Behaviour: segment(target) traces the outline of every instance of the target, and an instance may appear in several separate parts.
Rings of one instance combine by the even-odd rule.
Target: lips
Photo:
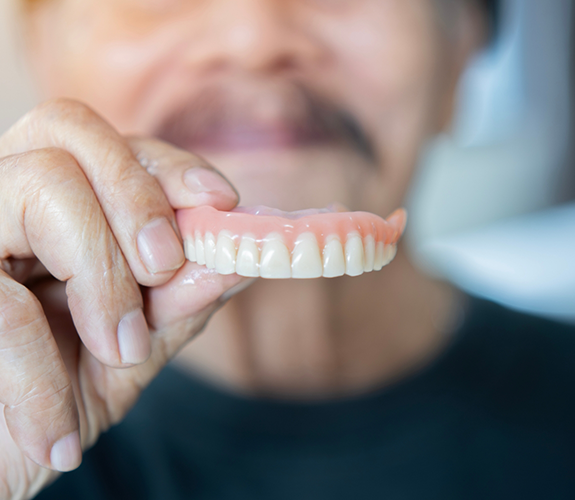
[[[330,142],[327,134],[316,128],[305,125],[300,125],[287,122],[264,126],[256,123],[247,122],[231,125],[225,123],[213,126],[208,126],[178,141],[180,146],[190,150],[228,152],[258,150],[271,150],[296,148]]]
[[[351,114],[302,85],[294,82],[246,80],[241,79],[214,83],[190,97],[189,101],[165,119],[154,135],[189,151],[212,152],[239,152],[249,150],[292,149],[315,145],[338,145],[355,149],[363,155],[370,155],[369,139],[359,124]]]
[[[360,180],[374,175],[379,164],[371,149],[369,139],[357,120],[343,106],[320,92],[300,83],[282,80],[232,78],[222,79],[191,92],[188,100],[179,102],[179,109],[170,111],[160,123],[154,135],[181,148],[203,156],[223,172],[241,194],[243,202],[249,205],[263,204],[289,210],[325,205],[335,199],[360,208]]]

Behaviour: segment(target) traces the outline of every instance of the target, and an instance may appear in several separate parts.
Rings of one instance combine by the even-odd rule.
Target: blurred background
[[[457,115],[450,133],[437,138],[428,148],[421,162],[419,174],[408,201],[410,220],[406,237],[412,254],[429,272],[449,280],[473,294],[486,297],[514,308],[575,323],[575,158],[572,137],[573,96],[572,61],[575,45],[572,34],[573,0],[503,0],[496,39],[470,65],[461,83]],[[14,21],[14,3],[9,0],[0,0],[0,134],[38,102],[23,56],[23,44]]]
[[[575,323],[575,170],[572,135],[573,97],[572,60],[574,47],[572,32],[573,0],[505,0],[501,2],[500,21],[496,39],[470,66],[460,85],[458,113],[451,134],[439,138],[429,147],[421,166],[419,179],[411,195],[409,233],[411,248],[421,264],[434,273],[447,278],[474,294],[487,297],[515,308]]]

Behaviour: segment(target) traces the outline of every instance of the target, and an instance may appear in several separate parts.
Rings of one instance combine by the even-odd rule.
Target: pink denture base
[[[203,206],[195,208],[178,210],[176,214],[178,225],[184,239],[194,237],[198,231],[202,236],[209,232],[216,236],[222,231],[229,231],[235,241],[248,233],[258,241],[265,241],[270,234],[275,233],[281,235],[289,250],[293,250],[296,238],[302,233],[311,232],[316,236],[320,248],[326,244],[326,238],[336,234],[343,243],[350,234],[357,233],[363,238],[372,235],[375,241],[387,244],[396,244],[404,230],[406,222],[406,212],[402,209],[398,209],[385,219],[373,214],[365,212],[341,212],[313,214],[294,219],[272,215],[257,215],[241,212],[228,212],[220,211],[208,206]]]

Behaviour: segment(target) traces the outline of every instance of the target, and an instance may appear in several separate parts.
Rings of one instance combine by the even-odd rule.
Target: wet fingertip
[[[123,317],[118,326],[117,336],[120,356],[122,363],[130,365],[135,365],[143,363],[149,358],[151,351],[151,345],[149,331],[146,320],[142,308],[127,314]]]
[[[50,454],[51,467],[55,470],[62,472],[67,472],[75,469],[81,464],[82,458],[82,452],[79,431],[74,431],[56,442],[52,447]]]

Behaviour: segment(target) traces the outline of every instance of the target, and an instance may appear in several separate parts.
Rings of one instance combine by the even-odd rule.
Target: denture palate
[[[184,240],[187,259],[226,275],[235,273],[242,276],[281,279],[291,278],[302,279],[324,277],[357,276],[367,272],[379,270],[394,258],[398,241],[405,227],[407,213],[402,209],[397,210],[386,219],[364,212],[338,212],[331,209],[307,210],[296,212],[283,212],[265,207],[237,208],[230,212],[219,211],[211,207],[204,206],[199,208],[179,210],[176,216]]]

